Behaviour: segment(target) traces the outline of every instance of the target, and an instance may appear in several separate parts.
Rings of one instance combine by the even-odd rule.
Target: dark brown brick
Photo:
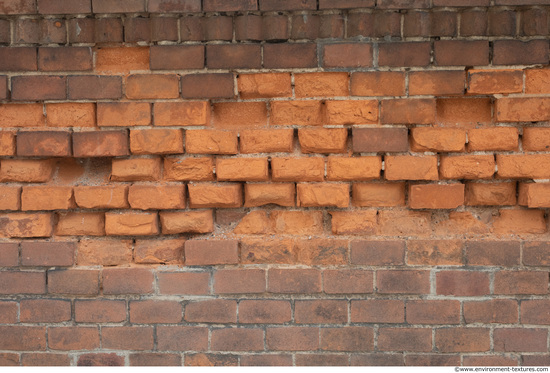
[[[317,5],[315,0],[259,0],[260,11],[265,11],[290,10],[315,10]]]
[[[155,46],[150,46],[150,64],[151,70],[175,70],[196,69],[200,69],[204,67],[204,46],[200,45],[162,46]]]
[[[101,18],[97,19],[87,18],[75,18],[69,20],[69,43],[112,43],[123,42],[123,25],[120,18]]]
[[[473,41],[451,40],[446,40],[444,41],[435,41],[434,46],[434,61],[436,65],[443,66],[469,66],[488,65],[489,61],[489,41]]]
[[[205,41],[206,37],[205,39],[203,24],[203,17],[193,16],[185,16],[180,19],[180,37],[182,41]]]
[[[514,36],[516,32],[516,11],[491,11],[491,9],[488,13],[488,35],[495,36]]]
[[[153,274],[149,269],[141,268],[107,268],[103,270],[103,294],[144,294],[153,292],[153,286],[154,278]]]
[[[70,132],[60,131],[41,131],[31,132],[28,131],[24,132],[18,132],[16,139],[17,156],[55,156],[64,157],[71,156],[71,146],[70,144],[71,136]]]
[[[50,353],[23,353],[21,356],[21,365],[26,366],[42,366],[40,367],[49,366],[70,366],[70,359],[68,354],[58,353]]]
[[[321,272],[314,269],[270,269],[268,273],[268,292],[279,293],[317,293],[321,291]]]
[[[129,306],[130,322],[135,324],[172,323],[179,323],[182,319],[183,311],[181,303],[176,301],[148,300],[144,300],[140,301],[130,301]]]
[[[347,33],[348,37],[355,37],[359,36],[364,37],[374,37],[375,13],[352,13],[348,15],[347,29]]]
[[[46,328],[42,326],[0,326],[0,335],[3,335],[0,339],[0,349],[4,350],[19,351],[42,351],[46,350]]]
[[[404,302],[400,300],[386,299],[372,299],[368,300],[351,300],[351,322],[382,323],[403,323],[405,319],[405,313]]]
[[[415,12],[410,12],[405,14],[404,19],[404,28],[403,32],[405,36],[409,36],[413,37],[420,36],[457,36],[457,17],[455,12],[431,12],[417,11]]]
[[[0,272],[0,294],[44,294],[46,291],[46,277],[45,272],[8,271]]]
[[[444,6],[461,7],[474,7],[478,6],[481,7],[485,7],[489,6],[490,2],[490,0],[434,0],[434,4],[433,5],[438,7],[441,6],[446,7]]]
[[[0,267],[11,267],[19,265],[19,245],[16,243],[0,243]]]
[[[38,12],[42,14],[72,14],[91,13],[91,0],[73,0],[69,1],[49,0],[37,0]]]
[[[40,47],[38,51],[38,68],[42,71],[85,71],[92,70],[92,55],[91,48],[87,47]]]
[[[548,329],[514,328],[499,328],[494,330],[493,338],[494,338],[494,351],[511,352],[548,352],[547,343]]]
[[[114,2],[110,0],[92,0],[92,7],[94,13],[129,13],[146,12],[145,0],[121,0]]]
[[[377,7],[383,9],[409,9],[426,8],[430,8],[430,0],[381,0],[377,2]]]
[[[211,350],[218,351],[260,351],[264,350],[264,331],[261,329],[235,328],[226,328],[222,329],[216,329],[211,331]]]
[[[217,299],[206,300],[188,303],[185,307],[185,321],[189,322],[212,323],[236,323],[237,319],[237,303],[235,300]]]
[[[126,131],[95,131],[93,132],[77,132],[73,133],[73,152],[75,157],[102,157],[123,156],[129,154],[129,148],[128,135]]]
[[[0,43],[4,44],[8,44],[11,42],[11,38],[10,21],[8,20],[3,19],[1,20],[0,21]]]
[[[547,9],[542,9],[535,8],[531,9],[527,9],[522,12],[521,15],[520,35],[525,36],[548,35],[549,30],[548,19],[548,13]]]
[[[148,12],[155,13],[180,13],[201,12],[201,0],[148,0]]]
[[[204,39],[207,41],[214,40],[231,41],[233,37],[233,18],[228,16],[214,16],[202,18],[202,23]]]
[[[36,323],[47,322],[54,323],[67,321],[71,321],[71,302],[67,300],[37,299],[29,299],[20,301],[20,322]]]
[[[480,296],[489,294],[489,278],[487,272],[459,271],[443,271],[436,274],[436,293],[442,295],[467,296]]]
[[[8,15],[15,14],[33,14],[37,13],[36,2],[35,0],[4,0],[0,5],[0,14],[4,14]]]
[[[208,349],[208,328],[202,327],[176,326],[157,326],[157,342],[159,351],[202,351]]]
[[[315,15],[308,14],[310,15],[296,15],[292,17],[292,28],[290,37],[293,39],[308,39],[313,40],[321,38],[343,38],[344,34],[344,16],[337,14]]]
[[[305,354],[300,354],[296,355],[296,366],[308,366],[306,367],[321,366],[325,367],[332,366],[347,366],[349,359],[346,355],[325,353],[307,353]]]
[[[534,299],[532,300],[525,300],[521,301],[521,321],[523,324],[550,325],[550,312],[548,312],[550,304],[550,301],[546,299]]]
[[[549,45],[548,40],[535,40],[524,42],[517,40],[498,40],[494,42],[493,59],[493,64],[498,65],[519,65],[542,64],[548,64],[549,60]]]
[[[379,45],[379,55],[378,57],[380,66],[400,67],[403,66],[428,66],[430,63],[430,56],[431,48],[429,43],[423,42],[416,43],[383,43]]]
[[[122,322],[126,320],[126,300],[121,300],[92,299],[90,300],[75,300],[75,322],[93,323]]]
[[[404,152],[408,151],[408,130],[405,128],[354,128],[353,131],[352,143],[353,151],[357,153],[378,152]]]
[[[235,264],[239,261],[238,254],[238,242],[234,240],[189,240],[185,242],[185,255],[186,265],[205,265],[228,264]]]
[[[550,244],[546,241],[535,241],[533,242],[525,242],[523,245],[523,264],[529,266],[550,266]]]
[[[69,76],[68,81],[69,99],[77,100],[82,99],[94,100],[99,99],[118,99],[122,97],[122,78],[117,76],[81,75],[83,76]]]
[[[261,67],[261,55],[260,46],[255,44],[227,44],[225,45],[218,44],[214,45],[207,45],[206,50],[207,67],[213,69],[224,69],[247,68],[255,69]]]
[[[298,68],[317,67],[317,51],[316,44],[310,43],[297,43],[293,44],[282,43],[278,44],[265,44],[263,48],[264,68]]]
[[[465,323],[482,323],[486,324],[493,323],[516,323],[518,320],[518,306],[517,301],[508,299],[495,299],[487,301],[480,301],[464,302],[463,309]]]
[[[323,66],[336,68],[343,67],[369,67],[373,65],[373,57],[372,44],[362,43],[347,43],[345,44],[326,44],[323,48]]]
[[[34,47],[0,47],[0,71],[37,71],[37,49]]]
[[[221,98],[233,98],[235,94],[234,91],[234,85],[233,74],[229,73],[214,74],[210,74],[198,74],[182,75],[181,80],[181,89],[183,98],[206,98],[210,99]]]
[[[252,11],[257,10],[257,2],[254,0],[203,0],[203,12],[221,12],[244,11]]]
[[[68,294],[91,295],[97,295],[99,292],[99,270],[68,269],[62,270],[48,270],[48,292],[55,294]]]
[[[461,36],[484,36],[487,34],[488,24],[488,16],[486,11],[468,10],[461,13],[460,32]]]
[[[319,345],[319,328],[315,327],[295,327],[285,326],[287,327],[275,328],[267,328],[266,333],[267,348],[271,350],[288,351],[309,351],[318,349]]]
[[[19,354],[13,353],[0,353],[0,365],[3,366],[19,366],[20,364],[20,358]]]
[[[208,294],[210,291],[210,287],[209,283],[210,279],[210,274],[207,272],[191,272],[169,273],[163,273],[157,273],[159,292],[162,294],[179,294],[202,295]]]
[[[21,242],[21,265],[26,266],[71,266],[74,264],[75,244],[71,242]]]
[[[155,367],[162,366],[182,366],[182,358],[179,354],[156,353],[145,353],[134,353],[130,355],[129,360],[130,366],[151,366]]]
[[[15,101],[19,100],[30,101],[55,100],[66,99],[66,77],[58,76],[42,76],[17,76],[12,78],[12,99]]]
[[[19,43],[52,44],[51,43],[65,44],[67,39],[65,21],[61,19],[49,19],[19,19],[15,22],[14,37],[14,42]]]
[[[363,8],[369,8],[374,6],[375,4],[374,0],[319,0],[319,9],[342,9]]]
[[[262,24],[262,16],[250,14],[235,17],[234,21],[235,25],[235,36],[236,40],[245,40],[260,41],[263,39]]]
[[[378,349],[382,351],[403,351],[428,352],[432,350],[432,330],[424,328],[380,328],[378,338]]]
[[[520,264],[520,242],[515,241],[469,241],[466,245],[466,250],[465,252],[467,265],[498,266],[516,266]]]
[[[77,366],[124,366],[125,360],[124,356],[119,355],[115,353],[90,353],[78,356]]]
[[[429,272],[420,270],[385,270],[377,272],[377,291],[380,293],[396,293],[419,294],[428,294],[430,290]]]

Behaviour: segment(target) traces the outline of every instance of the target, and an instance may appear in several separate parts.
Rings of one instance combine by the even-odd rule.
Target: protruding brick
[[[453,209],[464,204],[464,184],[426,184],[424,185],[411,185],[409,189],[409,206],[413,209]]]
[[[518,148],[518,129],[513,127],[494,127],[490,128],[468,129],[468,151],[516,151]],[[526,133],[524,129],[523,143],[526,148]]]
[[[107,235],[155,235],[159,233],[158,221],[156,213],[140,213],[134,212],[122,213],[107,212],[105,215],[105,230]]]
[[[214,184],[188,184],[189,198],[191,208],[221,208],[242,207],[242,190],[240,184],[233,184],[225,183],[220,185]]]
[[[380,172],[382,164],[381,157],[377,157],[373,156],[369,157],[354,157],[350,158],[346,157],[329,156],[327,164],[327,180],[334,181],[355,181],[376,179],[380,177]]]
[[[489,206],[493,205],[497,206],[504,205],[516,205],[516,184],[513,182],[508,182],[504,183],[466,183],[465,200],[466,205],[477,206]]]
[[[111,181],[154,181],[160,179],[161,162],[160,158],[133,158],[131,159],[113,159],[112,165]]]
[[[124,131],[96,131],[94,132],[77,132],[73,134],[73,151],[75,157],[107,157],[128,155],[128,150],[129,146],[127,133]]]
[[[196,154],[236,154],[238,151],[238,142],[236,132],[216,130],[191,130],[186,131],[185,142],[185,148],[187,153]]]
[[[128,208],[129,206],[126,199],[127,199],[128,187],[124,186],[76,186],[74,189],[75,200],[77,205],[82,208],[91,209]]]
[[[204,240],[188,240],[185,244],[185,251],[186,265],[206,265],[229,264],[235,264],[239,261],[238,254],[238,245],[237,241],[229,240],[212,240],[208,241]]]
[[[104,225],[104,214],[92,212],[91,213],[83,212],[68,212],[66,213],[58,213],[58,222],[55,231],[56,234],[62,236],[101,236],[105,234]]]
[[[204,46],[200,45],[154,45],[150,47],[150,64],[151,70],[175,70],[196,69],[200,69],[204,67],[204,58],[205,50]],[[167,6],[171,5],[166,1]],[[150,9],[152,4],[149,4]]]

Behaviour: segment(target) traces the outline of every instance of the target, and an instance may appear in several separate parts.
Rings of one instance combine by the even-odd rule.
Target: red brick
[[[0,326],[0,333],[3,337],[0,341],[0,347],[2,350],[21,351],[46,351],[46,327],[42,326]]]
[[[188,240],[185,244],[185,251],[186,265],[205,265],[228,264],[235,264],[239,262],[238,253],[238,245],[237,241],[229,240],[208,240]]]
[[[0,267],[15,267],[19,265],[19,245],[16,243],[2,243],[0,246]]]
[[[476,94],[521,93],[523,89],[523,71],[519,70],[506,69],[504,70],[468,70],[468,93]]]
[[[403,323],[405,319],[405,313],[404,302],[400,300],[382,299],[371,299],[367,300],[351,300],[351,322],[382,323]]]
[[[405,247],[404,242],[398,241],[361,241],[351,241],[351,263],[358,265],[385,266],[383,265],[404,265]]]
[[[266,286],[266,279],[265,270],[261,269],[220,269],[215,272],[213,277],[214,285],[214,292],[218,294],[231,294],[254,293],[261,293],[265,292]]]
[[[96,112],[95,108],[95,104],[91,103],[46,103],[47,119],[47,127],[95,127]]]
[[[485,98],[450,98],[446,99],[437,99],[437,118],[436,123],[451,126],[459,125],[462,127],[467,126],[472,127],[476,125],[492,123],[492,106],[491,99]]]
[[[525,92],[532,94],[541,94],[550,92],[550,86],[549,77],[550,69],[542,69],[529,69],[525,70]]]
[[[407,311],[406,319],[409,324],[460,324],[460,310],[461,306],[459,301],[449,300],[428,300],[416,301],[408,301],[406,305]]]
[[[520,264],[520,243],[513,241],[469,241],[466,246],[465,255],[467,265],[497,266],[501,267],[502,266],[508,267],[517,266]]]
[[[405,94],[405,75],[400,72],[356,72],[351,75],[351,95],[356,96],[401,96]]]
[[[352,212],[336,211],[330,212],[331,218],[331,229],[333,234],[354,235],[358,235],[375,234],[377,231],[377,212],[372,210],[370,211],[358,211]]]
[[[310,0],[260,0],[260,10],[264,11],[287,10],[312,10],[316,8],[316,5],[314,1]]]
[[[493,323],[516,323],[518,320],[518,305],[516,301],[507,299],[495,299],[487,301],[464,302],[464,318],[466,323],[482,323],[486,324]]]
[[[53,214],[45,213],[28,214],[26,213],[14,213],[10,214],[5,214],[0,220],[0,231],[1,235],[9,237],[51,237],[53,230]]]
[[[232,73],[213,73],[211,74],[194,74],[182,75],[181,79],[182,95],[183,98],[203,98],[207,99],[222,98],[234,98],[234,78]]]
[[[21,266],[45,266],[49,267],[60,266],[72,266],[74,263],[75,245],[70,242],[21,242]]]
[[[208,349],[208,336],[209,332],[207,328],[201,327],[177,326],[157,326],[157,338],[158,350],[163,351],[167,350],[172,351],[202,351]]]
[[[407,244],[407,264],[412,265],[463,265],[463,242],[459,240],[431,240],[427,241],[421,240],[409,240]]]
[[[0,127],[43,127],[45,124],[45,117],[42,104],[14,104],[8,103],[0,106]]]
[[[0,186],[0,210],[11,210],[15,211],[20,209],[21,207],[20,194],[21,196],[21,187],[5,186]]]
[[[280,97],[291,97],[292,93],[291,82],[291,77],[289,73],[260,73],[256,74],[239,74],[237,78],[239,92],[241,97],[245,99]]]
[[[194,354],[188,354],[187,353],[184,366],[192,366],[199,367],[208,366],[210,367],[231,366],[235,367],[238,366],[238,356],[230,354],[201,353]]]
[[[532,154],[526,155],[522,154],[504,155],[500,154],[496,156],[498,171],[498,176],[505,178],[519,178],[540,179],[544,179],[548,178],[547,166],[550,160],[550,158],[545,154]]]
[[[154,278],[152,273],[150,270],[142,268],[104,268],[102,277],[103,291],[104,295],[129,294],[144,294],[153,292],[153,284]]]
[[[271,161],[272,177],[273,181],[322,181],[324,178],[324,159],[320,157],[310,157],[308,158],[273,158]]]
[[[131,301],[129,304],[129,308],[130,322],[135,324],[174,323],[179,323],[182,319],[183,312],[181,303],[176,301],[148,300],[143,300],[141,301]]]
[[[336,125],[355,124],[378,124],[378,101],[374,100],[351,100],[347,101],[339,100],[337,101],[325,101],[326,119],[328,124]]]
[[[242,193],[240,184],[232,184],[228,183],[220,184],[211,184],[199,183],[197,184],[188,184],[189,198],[189,203],[191,208],[234,208],[242,206]]]
[[[0,50],[0,71],[37,71],[37,49],[34,47],[2,47]]]
[[[124,131],[99,131],[95,132],[79,132],[73,133],[73,151],[75,157],[100,157],[121,156],[129,154],[128,150],[129,146],[127,133]]]
[[[406,13],[404,19],[404,35],[409,37],[414,36],[457,36],[457,24],[456,13],[444,11],[445,12],[434,12],[432,13],[420,11]]]
[[[97,122],[98,126],[147,126],[151,124],[151,106],[149,103],[137,102],[111,102],[107,103],[97,103]]]
[[[132,99],[162,99],[179,98],[179,80],[176,74],[135,74],[127,76],[125,86],[126,90],[125,93],[127,98]]]
[[[380,157],[358,157],[348,158],[332,156],[328,158],[327,169],[327,180],[335,181],[351,181],[370,180],[379,178],[382,162]]]
[[[383,100],[381,103],[381,107],[380,122],[386,124],[432,124],[435,120],[436,108],[434,99],[396,99],[392,100]]]
[[[409,189],[409,207],[413,209],[454,209],[464,204],[464,184],[448,184],[446,185],[430,184],[424,185],[411,185]]]
[[[225,328],[223,329],[217,329],[212,331],[211,340],[211,350],[218,351],[264,351],[264,331],[260,329],[236,328]]]
[[[357,153],[366,152],[403,152],[408,150],[408,134],[407,129],[403,128],[353,128],[352,145],[353,151]]]
[[[168,45],[154,45],[150,47],[150,64],[151,70],[175,70],[196,69],[200,69],[204,67],[204,60],[205,48],[201,45],[180,45],[176,46]],[[166,6],[173,5],[166,2]],[[154,4],[149,4],[150,8]]]
[[[270,263],[291,264],[296,262],[295,253],[295,246],[293,241],[289,239],[261,239],[243,238],[241,241],[241,261],[245,264],[265,264]]]
[[[320,347],[322,350],[335,351],[368,351],[374,349],[374,334],[372,328],[362,327],[348,327],[344,328],[321,328],[321,340]]]
[[[130,186],[128,194],[128,199],[130,206],[134,209],[148,210],[169,209],[180,209],[185,208],[185,187],[182,185],[168,185],[162,186],[140,185],[135,184]]]
[[[404,66],[428,66],[430,63],[430,54],[431,48],[429,43],[422,42],[414,43],[409,42],[407,43],[383,43],[379,45],[379,66],[386,66],[395,67]]]
[[[20,301],[20,322],[39,323],[44,322],[57,323],[71,320],[71,302],[67,300],[34,299],[33,299],[28,299]]]
[[[489,41],[449,40],[445,40],[443,41],[436,41],[434,44],[434,64],[441,66],[483,66],[489,64]]]
[[[121,326],[123,327],[106,327],[102,328],[102,348],[108,349],[125,350],[149,350],[153,349],[154,345],[153,335],[154,331],[152,327]]]
[[[184,244],[185,240],[181,239],[168,239],[163,241],[153,240],[136,240],[134,246],[134,262],[140,264],[183,264],[183,258]]]
[[[210,107],[208,102],[204,101],[188,101],[184,102],[156,102],[154,105],[154,112],[155,126],[204,126],[210,124]]]
[[[285,354],[260,354],[258,355],[244,355],[240,357],[240,362],[241,366],[256,366],[254,367],[263,366],[292,366],[292,356]]]
[[[27,132],[18,132],[17,137],[17,156],[63,156],[67,157],[71,156],[70,140],[71,136],[70,132],[58,131],[31,131]]]
[[[533,40],[525,42],[518,40],[495,40],[493,48],[493,65],[520,65],[543,64],[548,64],[549,58],[549,43],[545,40]]]
[[[317,129],[307,128],[302,128],[298,130],[298,137],[302,153],[343,153],[347,151],[347,145],[348,133],[347,129],[339,128],[321,128]]]
[[[548,310],[548,300],[523,300],[521,303],[521,321],[525,324],[546,325],[550,324],[550,313],[546,310]]]
[[[350,363],[351,366],[400,366],[404,365],[403,360],[403,355],[394,353],[370,353],[366,354],[354,354],[351,356]]]
[[[377,272],[377,283],[376,288],[378,293],[395,293],[418,294],[428,294],[430,291],[430,283],[428,271],[416,270],[385,270]]]
[[[480,296],[489,294],[489,280],[488,273],[484,272],[462,271],[444,271],[436,273],[436,293],[442,295],[467,296]]]
[[[203,11],[208,12],[220,12],[243,11],[252,11],[257,10],[257,2],[250,0],[229,0],[225,1],[215,0],[205,0],[203,6]]]
[[[435,345],[439,352],[485,352],[490,350],[491,346],[490,330],[486,328],[462,328],[446,328],[436,329],[435,340]]]
[[[238,141],[236,132],[216,130],[204,130],[188,130],[185,134],[185,148],[187,153],[196,154],[234,154],[238,153]]]
[[[291,320],[291,307],[290,302],[281,300],[265,300],[244,300],[239,303],[239,323],[263,323],[276,324],[290,322]]]
[[[175,295],[179,294],[200,295],[207,295],[210,291],[210,274],[206,272],[185,272],[169,273],[163,272],[157,274],[158,280],[159,293],[162,294]]]
[[[112,17],[96,19],[88,18],[75,18],[69,19],[69,43],[90,43],[123,42],[123,26],[120,18],[110,18]]]
[[[403,351],[426,352],[430,352],[432,349],[432,330],[424,328],[380,328],[378,338],[378,349],[382,351]]]
[[[91,350],[99,348],[100,342],[99,331],[97,327],[55,327],[48,329],[48,344],[51,349],[58,350]]]
[[[302,68],[317,67],[318,63],[317,58],[317,48],[316,44],[310,43],[284,43],[274,44],[265,44],[263,47],[263,67],[269,69]]]
[[[411,130],[411,149],[416,152],[424,152],[428,151],[439,152],[459,152],[464,151],[466,140],[466,131],[461,129],[445,128],[418,127]]]
[[[213,126],[219,128],[237,129],[238,127],[243,128],[253,128],[262,127],[267,124],[267,108],[265,102],[222,102],[213,104]]]
[[[550,128],[524,127],[523,132],[522,141],[524,150],[529,151],[545,151],[550,148]]]
[[[270,269],[268,275],[268,292],[279,293],[317,293],[321,291],[321,272],[314,269]]]
[[[38,0],[38,5],[39,13],[44,14],[70,14],[87,13],[91,13],[91,2],[88,0],[80,0],[69,2],[62,2],[51,0]]]
[[[130,366],[137,366],[141,367],[146,366],[151,366],[155,367],[162,366],[182,366],[182,357],[177,354],[155,353],[135,353],[130,355]]]
[[[373,51],[372,44],[362,43],[340,43],[338,44],[326,44],[323,48],[323,66],[327,68],[348,68],[369,67],[373,66]]]
[[[49,366],[70,366],[70,359],[68,354],[60,354],[50,353],[23,353],[21,356],[21,364],[24,366],[42,366],[40,367]]]
[[[126,0],[115,3],[113,3],[107,0],[92,0],[93,12],[96,13],[125,13],[146,12],[144,0]]]
[[[12,77],[11,94],[12,101],[32,101],[55,100],[62,100],[66,98],[66,77],[43,75],[38,76],[18,76]]]
[[[216,161],[216,172],[218,181],[267,181],[269,176],[268,173],[268,165],[267,158],[246,158],[238,159],[234,158],[226,159],[222,159],[218,158]]]
[[[1,354],[0,355],[0,364],[3,366],[19,366],[20,364],[20,358],[19,354],[11,353],[3,353]]]
[[[267,328],[266,335],[267,346],[270,350],[285,351],[309,351],[318,349],[319,345],[319,328],[311,327],[283,327],[281,328]]]
[[[124,366],[124,356],[121,356],[115,353],[89,353],[78,356],[77,366]]]
[[[348,320],[347,301],[341,300],[307,300],[301,301],[297,300],[295,303],[295,322],[299,324],[307,323],[308,324],[319,324],[346,323]]]
[[[417,71],[409,73],[409,95],[460,95],[464,93],[465,79],[465,75],[463,71]]]
[[[542,241],[534,241],[532,242],[525,242],[523,245],[523,253],[522,251],[523,259],[523,264],[529,266],[537,266],[541,265],[546,266],[550,261],[550,250],[546,242]]]
[[[96,50],[96,58],[95,67],[96,71],[118,73],[116,72],[127,73],[136,70],[149,70],[149,47],[108,47],[106,48],[100,48]]]
[[[189,232],[192,233],[209,233],[214,231],[214,224],[211,210],[207,210],[203,211],[170,212],[160,212],[160,220],[162,228],[162,232],[165,234],[176,234]]]
[[[341,184],[319,183],[315,184],[299,183],[297,186],[297,206],[308,207],[319,207],[324,206],[344,208],[349,206],[349,185],[345,184]]]
[[[97,323],[120,322],[126,321],[127,313],[126,301],[122,300],[91,299],[93,300],[75,300],[75,322],[92,323]]]
[[[493,219],[493,233],[502,235],[517,234],[534,234],[546,232],[547,228],[543,211],[539,210],[528,210],[512,209],[510,210],[499,210],[499,215]]]
[[[17,323],[18,317],[18,306],[17,302],[9,301],[0,301],[0,308],[1,314],[0,319],[0,323],[13,324]]]
[[[494,285],[494,294],[548,294],[547,278],[547,273],[539,271],[500,271],[495,274]]]
[[[326,353],[306,353],[296,355],[296,366],[304,366],[308,367],[315,366],[347,366],[349,359],[346,355]]]
[[[324,122],[323,106],[321,101],[314,101],[308,100],[306,101],[274,101],[270,103],[271,109],[270,124],[275,125],[318,125]]]
[[[97,295],[99,292],[99,270],[70,269],[65,269],[61,270],[48,270],[48,292],[55,294],[67,294],[90,295]]]
[[[237,302],[233,300],[217,299],[213,299],[209,300],[205,300],[187,303],[185,307],[185,320],[188,322],[213,323],[236,323],[237,319]]]
[[[107,212],[105,215],[105,230],[107,235],[121,235],[125,236],[138,235],[157,235],[159,231],[158,221],[156,213],[127,212],[125,213]]]
[[[3,156],[10,156],[15,155],[16,149],[15,150],[16,138],[16,132],[14,131],[5,131],[7,130],[0,132],[0,155]]]
[[[546,329],[518,328],[500,328],[494,330],[493,338],[494,338],[494,351],[513,352],[517,352],[521,351],[530,352],[547,352],[547,340],[548,332]]]

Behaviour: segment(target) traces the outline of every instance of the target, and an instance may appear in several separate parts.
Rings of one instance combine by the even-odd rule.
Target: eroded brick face
[[[550,110],[549,3],[543,0],[47,0],[0,0],[0,366],[143,366],[494,365],[549,365],[550,171]]]

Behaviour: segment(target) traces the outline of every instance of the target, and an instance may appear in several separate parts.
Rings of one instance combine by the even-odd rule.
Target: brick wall
[[[0,0],[0,365],[549,365],[549,281],[550,249],[547,212],[550,207],[550,131],[549,6],[541,0]]]

